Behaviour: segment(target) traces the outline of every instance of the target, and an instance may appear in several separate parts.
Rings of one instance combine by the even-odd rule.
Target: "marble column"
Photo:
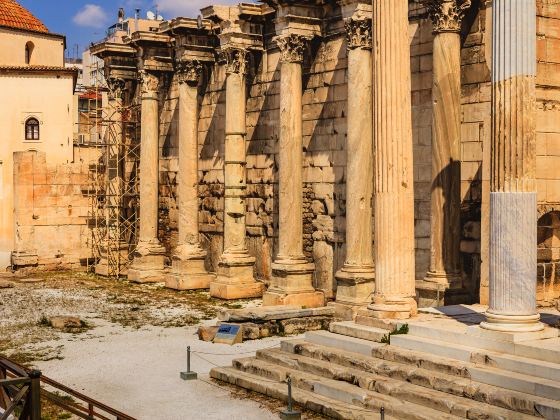
[[[431,251],[430,268],[424,279],[428,282],[437,283],[447,288],[457,289],[462,287],[460,255],[461,223],[460,214],[461,199],[460,195],[461,127],[461,41],[460,33],[461,25],[464,15],[471,5],[471,0],[426,0],[425,3],[433,23],[434,32],[433,53],[433,73],[432,96],[433,100],[432,135],[431,233]]]
[[[306,45],[310,39],[300,35],[288,34],[275,38],[281,53],[280,88],[280,134],[278,156],[279,183],[278,188],[279,228],[278,249],[277,256],[272,266],[273,275],[272,284],[263,297],[263,305],[300,305],[308,307],[319,307],[324,305],[324,293],[314,290],[313,283],[314,264],[307,261],[303,251],[303,151],[302,112],[302,67]]]
[[[205,263],[206,251],[202,249],[199,239],[198,218],[199,207],[198,192],[198,122],[199,116],[198,87],[203,68],[202,63],[195,60],[178,62],[176,71],[179,95],[178,107],[179,113],[178,125],[179,157],[177,180],[178,228],[178,242],[172,256],[172,269],[165,279],[167,288],[180,290],[203,289],[209,288],[211,281],[216,277],[205,270]]]
[[[415,290],[414,206],[413,187],[413,156],[411,118],[411,81],[408,13],[408,0],[392,0],[388,1],[374,1],[373,6],[373,52],[374,79],[373,83],[374,99],[374,180],[375,242],[374,247],[376,276],[374,302],[368,306],[372,316],[380,318],[407,318],[416,313]]]
[[[336,303],[351,307],[367,306],[372,301],[375,273],[373,263],[373,235],[372,222],[373,166],[372,99],[372,56],[371,19],[358,19],[350,18],[346,20],[348,65],[348,86],[347,143],[346,147],[347,163],[346,192],[346,258],[343,266],[336,274],[337,284]]]
[[[158,238],[158,203],[159,165],[159,119],[158,94],[159,80],[158,75],[147,71],[141,71],[141,141],[139,173],[140,201],[139,241],[134,254],[134,259],[128,271],[128,279],[136,282],[158,282],[164,280],[164,259],[165,249],[161,244]]]
[[[489,280],[490,302],[485,322],[480,325],[485,329],[507,332],[528,332],[543,330],[536,307],[537,251],[536,246],[537,213],[536,174],[536,148],[535,119],[536,97],[535,85],[536,73],[536,0],[493,0],[492,65],[492,127],[490,191],[490,276]]]
[[[99,261],[95,266],[96,274],[104,276],[118,276],[125,275],[128,262],[128,244],[123,240],[119,227],[122,207],[123,169],[121,159],[123,155],[124,140],[123,135],[124,131],[123,120],[123,107],[126,84],[124,79],[116,77],[108,77],[107,82],[109,89],[109,113],[105,116],[110,122],[110,126],[105,134],[107,144],[105,161],[106,165],[105,179],[106,183],[105,219],[107,222],[105,236],[100,245],[101,256]]]
[[[245,199],[246,195],[246,86],[245,76],[247,57],[247,50],[229,46],[222,49],[226,72],[226,110],[225,133],[225,159],[224,166],[225,178],[224,219],[224,250],[218,265],[217,279],[210,284],[210,296],[226,299],[236,299],[262,296],[264,284],[254,280],[254,270],[255,258],[249,254],[246,244],[246,225],[245,221],[246,209]]]

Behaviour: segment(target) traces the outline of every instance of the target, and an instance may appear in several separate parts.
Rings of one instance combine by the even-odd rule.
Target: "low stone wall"
[[[87,260],[92,257],[91,234],[88,225],[88,216],[90,205],[87,189],[88,179],[88,165],[84,163],[47,165],[45,153],[33,151],[14,152],[14,196],[15,244],[12,259],[13,268],[36,267],[46,269],[69,269],[80,270],[85,269]]]

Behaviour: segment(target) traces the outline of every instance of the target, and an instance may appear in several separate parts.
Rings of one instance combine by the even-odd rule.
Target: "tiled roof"
[[[47,33],[49,32],[45,25],[38,19],[14,0],[0,0],[0,26],[4,26],[21,29],[39,32]]]

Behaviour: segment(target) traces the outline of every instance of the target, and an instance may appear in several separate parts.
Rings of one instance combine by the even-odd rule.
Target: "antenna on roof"
[[[156,18],[156,14],[154,12],[150,11],[148,11],[146,15],[147,15],[147,19],[150,20],[155,20]]]

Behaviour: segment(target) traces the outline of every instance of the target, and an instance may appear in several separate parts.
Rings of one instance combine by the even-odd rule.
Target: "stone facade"
[[[299,51],[302,73],[301,131],[302,135],[301,235],[303,255],[308,263],[314,262],[312,285],[329,299],[335,299],[337,281],[335,275],[343,267],[347,253],[347,208],[348,108],[349,55],[346,23],[342,11],[346,4],[359,2],[342,1],[333,6],[315,6],[313,2],[305,2],[321,19],[313,34],[298,33],[308,38],[308,47]],[[245,220],[246,244],[249,254],[255,258],[254,278],[271,285],[281,231],[279,213],[281,125],[281,53],[277,39],[289,26],[278,2],[271,2],[271,6],[234,6],[238,15],[235,25],[248,43],[246,67],[246,161]],[[456,2],[459,6],[469,3],[459,25],[452,28],[460,40],[460,102],[458,111],[460,142],[457,148],[460,170],[460,199],[459,260],[465,300],[488,302],[488,257],[491,115],[491,7],[486,1]],[[210,26],[227,33],[233,27],[217,23],[217,6],[203,9],[203,29],[196,29],[196,21],[180,18],[172,22],[192,28],[193,38],[200,37],[193,45],[208,45],[215,53],[217,60],[205,64],[199,88],[200,102],[198,125],[199,160],[198,165],[199,223],[200,243],[207,252],[205,267],[210,272],[217,272],[223,249],[225,191],[226,85],[227,69],[218,58],[220,41],[204,32]],[[560,178],[555,170],[556,150],[555,142],[560,132],[560,119],[556,118],[559,82],[554,75],[558,66],[556,29],[560,18],[560,5],[538,0],[537,5],[537,48],[536,181],[542,238],[539,242],[539,299],[549,302],[556,298],[559,288],[556,272],[554,213],[559,199],[554,192]],[[433,71],[434,25],[424,1],[410,1],[409,6],[409,24],[414,197],[415,279],[422,280],[430,270],[431,242],[432,128],[434,117],[432,102]],[[160,75],[159,104],[159,237],[169,257],[177,242],[177,217],[176,186],[178,162],[178,74],[167,70]],[[159,29],[163,35],[169,30],[171,23],[164,22]],[[261,42],[260,49],[254,46],[255,39]]]
[[[48,270],[65,269],[86,270],[88,260],[92,259],[90,220],[90,199],[88,190],[89,166],[83,163],[69,164],[47,164],[45,152],[14,152],[14,207],[16,239],[12,258],[13,268],[30,268],[37,267]]]

